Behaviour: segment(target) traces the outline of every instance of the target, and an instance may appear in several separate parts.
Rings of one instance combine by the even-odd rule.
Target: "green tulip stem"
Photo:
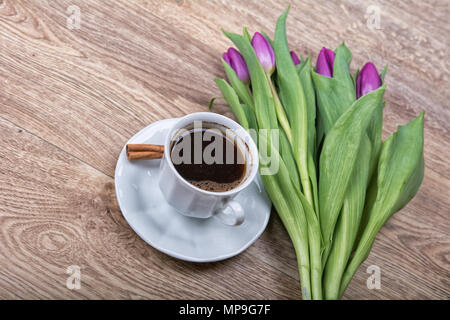
[[[283,107],[280,101],[277,93],[271,78],[270,74],[266,73],[266,76],[273,96],[275,107],[276,114],[281,126],[285,132],[291,146],[292,146],[292,135],[290,125]]]

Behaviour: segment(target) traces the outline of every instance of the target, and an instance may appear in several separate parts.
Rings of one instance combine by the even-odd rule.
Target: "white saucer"
[[[118,202],[123,215],[134,231],[145,241],[156,249],[176,258],[194,262],[209,262],[223,260],[239,254],[251,245],[262,234],[269,220],[271,208],[271,203],[264,189],[260,176],[247,188],[237,195],[235,199],[240,202],[246,213],[244,224],[236,227],[226,226],[214,217],[206,219],[191,218],[181,215],[166,202],[158,186],[159,172],[159,160],[145,160],[129,162],[126,157],[125,146],[118,159],[115,172],[115,186]],[[176,119],[167,119],[152,124],[143,129],[130,139],[127,143],[140,143],[163,144],[168,130]]]

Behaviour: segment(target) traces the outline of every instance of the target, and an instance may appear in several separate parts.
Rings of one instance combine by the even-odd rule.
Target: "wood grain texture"
[[[0,7],[0,298],[22,299],[61,298],[132,298],[175,298],[300,299],[295,254],[281,223],[275,213],[262,237],[244,253],[226,261],[208,264],[194,264],[175,260],[151,248],[134,233],[122,217],[115,198],[113,179],[115,162],[124,143],[137,131],[153,121],[206,110],[209,98],[220,94],[212,79],[225,76],[218,59],[231,43],[221,33],[221,27],[238,33],[244,23],[251,32],[262,29],[273,30],[277,16],[287,7],[288,1],[198,1],[194,0],[164,1],[115,1],[113,5],[100,1],[22,1],[2,0]],[[450,170],[449,45],[449,6],[446,0],[428,2],[334,1],[293,1],[288,23],[289,43],[298,53],[315,57],[322,46],[334,47],[344,40],[353,52],[354,68],[371,59],[379,68],[388,63],[384,137],[393,132],[398,124],[404,124],[422,110],[426,110],[425,135],[425,180],[415,199],[387,223],[378,236],[370,256],[357,273],[344,296],[348,299],[450,299]],[[66,268],[74,264],[82,267],[82,285],[80,290],[66,289]],[[382,274],[381,290],[368,290],[366,268],[371,265],[380,266]],[[381,30],[370,30],[366,25],[366,9],[374,4],[381,8]],[[81,29],[71,31],[67,26],[67,8],[74,4],[81,9]],[[214,111],[231,116],[225,105],[219,103]]]

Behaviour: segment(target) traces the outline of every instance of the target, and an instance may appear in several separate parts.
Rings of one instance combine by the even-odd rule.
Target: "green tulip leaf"
[[[378,89],[367,94],[356,101],[353,104],[336,122],[325,138],[320,158],[319,197],[321,229],[325,247],[325,261],[330,249],[334,230],[354,168],[361,142],[374,112],[380,105],[385,89],[385,85]]]
[[[231,109],[233,113],[236,117],[241,125],[246,129],[248,129],[249,125],[243,108],[242,107],[238,97],[235,91],[226,81],[222,79],[216,78],[214,80],[218,86]]]
[[[399,126],[398,130],[383,143],[377,170],[377,178],[372,183],[369,202],[370,210],[367,223],[364,228],[361,238],[358,243],[353,257],[348,266],[343,277],[341,285],[341,294],[343,293],[360,264],[367,258],[376,236],[379,230],[391,216],[405,206],[416,194],[422,182],[424,175],[424,163],[423,148],[424,138],[423,134],[424,120],[424,113],[422,112],[418,117],[404,126]]]

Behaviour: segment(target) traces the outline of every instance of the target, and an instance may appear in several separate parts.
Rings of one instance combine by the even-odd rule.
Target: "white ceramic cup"
[[[188,115],[179,119],[169,131],[164,146],[164,156],[161,162],[160,169],[160,173],[159,186],[168,203],[180,213],[187,216],[198,218],[208,218],[214,216],[225,224],[235,226],[240,224],[244,221],[245,213],[240,203],[232,199],[250,184],[251,184],[257,174],[259,161],[257,148],[249,133],[236,122],[224,116],[215,113],[205,112],[201,112]],[[209,127],[213,124],[229,130],[234,134],[236,144],[244,157],[246,165],[246,171],[240,184],[228,191],[220,192],[207,191],[197,187],[185,180],[178,172],[172,162],[171,155],[171,147],[179,132],[195,123],[204,123],[203,127]]]

